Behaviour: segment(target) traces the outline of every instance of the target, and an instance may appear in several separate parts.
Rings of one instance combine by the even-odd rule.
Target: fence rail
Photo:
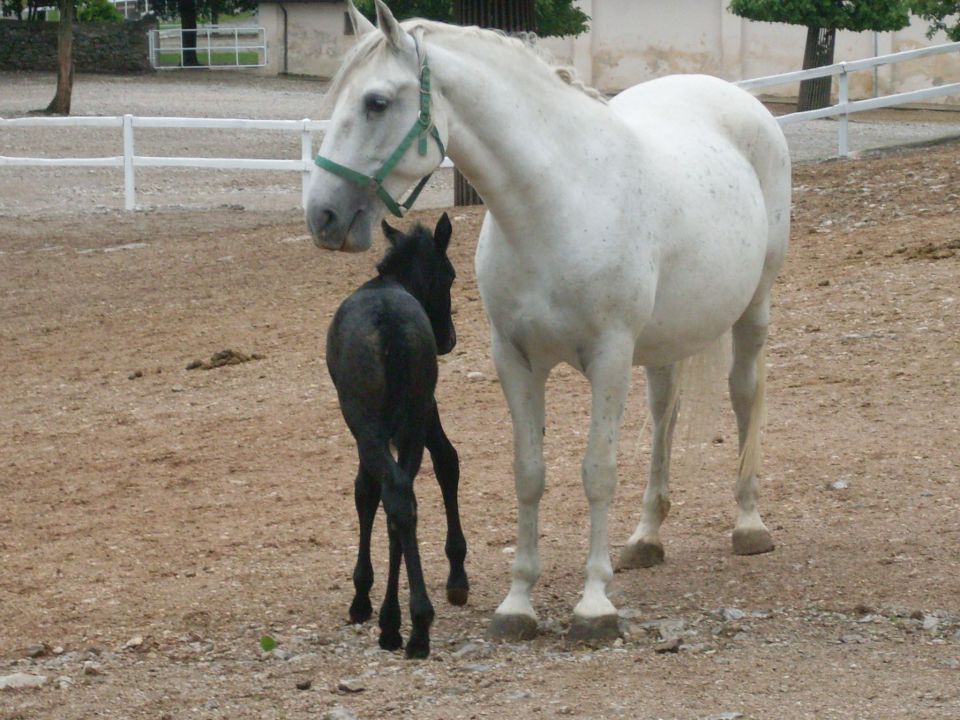
[[[136,209],[136,167],[170,167],[227,170],[263,170],[299,172],[301,176],[301,201],[305,206],[310,175],[313,167],[313,133],[325,131],[329,121],[299,120],[267,120],[161,117],[139,117],[124,115],[109,117],[73,117],[0,119],[0,128],[24,126],[121,128],[123,141],[123,154],[119,156],[83,158],[40,158],[0,156],[0,167],[22,166],[101,167],[122,168],[124,177],[124,206],[127,211]],[[264,130],[276,130],[300,133],[301,153],[298,159],[264,159],[139,156],[135,154],[134,130],[138,128],[182,128]],[[840,76],[838,104],[823,109],[780,116],[776,119],[782,125],[825,117],[841,116],[838,129],[839,155],[849,155],[847,122],[850,114],[866,110],[915,102],[960,92],[960,83],[857,101],[849,101],[848,74],[852,72],[917,58],[951,52],[960,52],[960,42],[956,42],[851,62],[844,62],[825,67],[743,81],[737,84],[747,90],[785,84],[819,77]],[[442,166],[452,167],[448,158]]]
[[[148,32],[149,59],[153,69],[202,68],[206,69],[264,67],[267,63],[267,46],[264,27],[224,27],[212,25],[189,29],[156,29]],[[192,34],[195,47],[184,47],[184,37]],[[186,64],[185,59],[186,53],[193,53],[196,64]],[[242,38],[252,37],[252,42],[241,42]],[[205,58],[206,62],[199,62],[200,57]]]
[[[840,116],[838,127],[838,154],[846,157],[849,153],[849,115],[863,111],[912,103],[960,93],[960,82],[864,100],[849,101],[849,73],[868,70],[884,65],[891,65],[910,60],[953,52],[960,54],[960,42],[954,42],[847,62],[841,62],[828,66],[741,81],[735,84],[744,89],[752,90],[826,77],[838,77],[839,86],[837,104],[824,108],[779,116],[777,120],[782,126],[814,119]]]

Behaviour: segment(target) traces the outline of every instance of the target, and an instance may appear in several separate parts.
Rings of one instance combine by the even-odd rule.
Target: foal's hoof
[[[388,651],[395,651],[401,649],[403,646],[402,637],[398,631],[382,631],[379,637],[378,643],[381,648]]]
[[[619,620],[617,614],[592,617],[582,617],[576,614],[566,638],[569,643],[584,643],[589,644],[610,642],[620,637]]]
[[[452,605],[457,606],[462,606],[466,605],[468,600],[469,588],[465,586],[461,587],[449,587],[446,589],[448,602]]]
[[[429,656],[430,648],[429,637],[420,639],[411,637],[406,646],[405,650],[405,654],[408,659],[424,659]]]
[[[497,641],[522,641],[534,639],[537,634],[537,621],[528,615],[514,614],[502,614],[496,613],[493,618],[485,636],[490,640]]]
[[[732,537],[733,549],[735,555],[751,555],[760,554],[772,551],[775,547],[770,533],[764,528],[757,529],[754,528],[742,530],[734,530]]]
[[[351,604],[349,611],[349,616],[351,624],[361,624],[367,621],[372,616],[372,606],[369,597],[356,596]]]
[[[617,570],[625,570],[639,568],[650,568],[664,563],[665,555],[662,545],[644,542],[639,542],[634,545],[626,545],[621,552],[619,559]]]

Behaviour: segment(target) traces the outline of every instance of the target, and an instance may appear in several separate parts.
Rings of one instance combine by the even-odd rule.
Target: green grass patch
[[[229,51],[213,51],[212,58],[208,58],[208,51],[199,49],[196,53],[198,62],[203,66],[232,66],[237,64],[237,53]],[[158,57],[158,67],[180,67],[180,54],[176,52],[159,52]],[[256,65],[260,63],[259,53],[255,51],[239,51],[239,65]]]

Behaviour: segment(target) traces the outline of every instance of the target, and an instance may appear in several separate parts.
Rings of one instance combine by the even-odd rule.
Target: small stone
[[[341,679],[337,685],[337,690],[342,693],[354,694],[362,692],[366,689],[365,686],[359,678],[349,678],[347,679]]]
[[[483,658],[488,657],[493,653],[493,649],[490,644],[469,641],[452,653],[452,657],[459,659],[471,657],[474,658]]]
[[[745,612],[737,608],[731,607],[727,608],[722,608],[715,612],[717,617],[724,621],[738,621],[744,619],[746,616]]]
[[[483,673],[488,672],[494,669],[494,665],[475,663],[477,664],[471,664],[464,666],[464,669],[470,672]]]
[[[91,676],[98,676],[103,674],[103,670],[102,666],[98,663],[91,661],[86,661],[83,665],[83,671],[84,675]]]
[[[708,716],[703,720],[737,720],[744,717],[742,713],[735,711],[726,711],[718,714]]]
[[[43,656],[48,652],[48,647],[43,643],[39,643],[37,644],[32,644],[26,648],[26,653],[29,658],[38,658]]]
[[[143,373],[141,370],[137,370],[127,376],[129,380],[133,380],[138,379],[143,377]]]
[[[122,649],[127,650],[134,650],[142,646],[144,642],[143,636],[137,635],[127,641],[122,647]]]
[[[65,648],[61,646],[54,646],[51,651],[52,654],[56,656],[62,655],[65,651]]]
[[[678,619],[661,619],[642,623],[640,625],[648,634],[655,635],[664,641],[679,637],[683,632],[685,628],[685,621]]]
[[[15,673],[10,675],[0,676],[0,690],[10,689],[11,690],[33,688],[41,687],[47,683],[48,679],[46,676],[23,673]]]
[[[467,379],[473,381],[481,381],[485,379],[485,375],[481,372],[475,371],[471,371],[466,374]]]
[[[676,637],[670,639],[655,646],[654,651],[658,654],[663,654],[678,653],[683,643],[682,638]]]
[[[865,642],[865,639],[862,635],[850,633],[852,634],[845,634],[840,637],[840,642],[844,644],[860,644]]]
[[[338,705],[333,708],[322,715],[321,720],[358,720],[357,716],[349,709],[339,705]]]
[[[277,659],[285,661],[289,660],[293,657],[293,653],[291,651],[284,648],[276,648],[271,651],[271,656]],[[211,648],[212,650],[212,643]]]
[[[833,490],[844,490],[849,488],[849,483],[845,480],[837,480],[832,482],[827,485],[828,489]]]
[[[59,676],[56,680],[57,687],[62,690],[68,690],[74,686],[74,682],[72,678],[68,676]]]
[[[309,690],[312,686],[312,681],[308,679],[296,683],[296,688],[299,690]]]
[[[939,618],[935,616],[931,615],[927,615],[923,617],[922,625],[923,629],[927,631],[934,632],[938,629],[940,622]]]

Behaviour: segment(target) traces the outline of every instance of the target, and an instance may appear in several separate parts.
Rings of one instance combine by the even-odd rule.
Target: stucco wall
[[[260,72],[267,74],[278,74],[285,71],[290,74],[318,76],[328,78],[335,74],[345,53],[353,44],[354,38],[344,33],[344,17],[347,7],[345,2],[315,3],[289,3],[285,4],[270,2],[259,4],[258,22],[264,28],[269,50],[268,63]],[[287,67],[284,71],[284,22],[283,7],[287,14]]]
[[[151,16],[141,20],[112,23],[74,23],[74,62],[76,72],[128,74],[153,71],[149,63],[147,32],[156,27],[156,20]],[[31,22],[12,20],[0,20],[0,70],[57,70],[57,44],[58,22]]]

